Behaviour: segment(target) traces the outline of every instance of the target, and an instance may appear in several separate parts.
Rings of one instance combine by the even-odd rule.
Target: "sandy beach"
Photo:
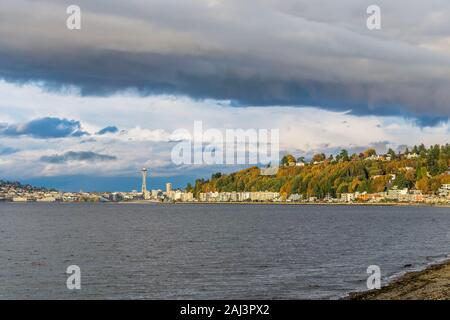
[[[357,293],[352,293],[345,299],[356,300],[450,300],[450,259],[445,262],[431,266],[421,271],[414,272],[410,272],[397,279],[380,289]]]

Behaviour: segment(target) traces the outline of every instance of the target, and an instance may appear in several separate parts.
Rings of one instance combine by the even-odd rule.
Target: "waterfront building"
[[[56,202],[56,199],[53,197],[45,197],[43,198],[37,198],[36,201],[39,202]]]
[[[194,201],[193,193],[191,192],[184,192],[181,197],[181,201],[186,202],[190,202]]]
[[[151,198],[154,199],[162,198],[163,197],[163,193],[161,189],[152,189],[151,192]]]
[[[26,202],[29,200],[25,197],[24,197],[16,196],[18,197],[13,197],[12,200],[14,202]]]
[[[442,184],[441,188],[438,191],[439,196],[443,198],[450,198],[450,184]]]
[[[356,198],[355,193],[342,193],[341,196],[341,201],[344,202],[353,202]]]
[[[280,194],[277,192],[270,192],[266,191],[264,192],[251,192],[250,195],[250,200],[253,201],[272,201],[278,198],[279,198]]]
[[[397,185],[396,187],[395,185],[392,189],[388,190],[387,197],[387,199],[394,200],[400,200],[400,199],[408,194],[408,189],[406,188],[402,189],[398,189]]]
[[[296,194],[291,194],[287,199],[288,202],[296,202],[301,201],[303,197],[302,196],[302,195],[295,193]]]

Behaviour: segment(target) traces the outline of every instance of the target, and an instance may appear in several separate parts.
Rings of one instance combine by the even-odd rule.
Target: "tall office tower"
[[[172,184],[170,183],[166,183],[166,193],[169,194],[172,190]]]
[[[145,195],[147,192],[146,184],[147,174],[147,170],[148,169],[144,168],[141,170],[142,176],[142,185],[141,192]]]

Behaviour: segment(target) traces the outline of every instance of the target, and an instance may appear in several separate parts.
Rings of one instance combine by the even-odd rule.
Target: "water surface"
[[[335,299],[351,291],[365,289],[368,265],[379,265],[385,280],[392,276],[443,259],[450,251],[450,208],[417,207],[261,205],[216,205],[58,204],[30,203],[24,204],[0,203],[0,299],[276,299]],[[77,264],[81,269],[82,290],[71,291],[66,288],[66,267]]]

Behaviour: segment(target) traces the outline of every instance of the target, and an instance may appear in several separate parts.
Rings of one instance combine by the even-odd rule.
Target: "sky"
[[[0,178],[16,180],[67,190],[104,190],[111,191],[139,189],[139,169],[146,166],[150,172],[149,187],[160,188],[168,181],[179,187],[217,171],[230,172],[241,167],[234,165],[176,165],[171,159],[171,151],[177,142],[172,133],[182,128],[192,132],[195,121],[202,121],[204,128],[229,129],[277,129],[280,133],[280,152],[309,157],[316,152],[336,153],[343,148],[355,153],[372,146],[382,153],[388,148],[399,149],[416,144],[444,144],[449,142],[450,123],[450,2],[443,0],[378,1],[350,0],[335,1],[273,0],[207,0],[53,1],[1,0],[0,15]],[[66,27],[67,7],[74,4],[81,8],[81,30],[70,30]],[[367,29],[367,6],[377,4],[381,10],[381,30]]]

